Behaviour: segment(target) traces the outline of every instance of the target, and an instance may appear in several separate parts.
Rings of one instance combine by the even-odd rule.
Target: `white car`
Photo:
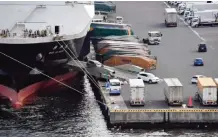
[[[137,78],[142,79],[142,80],[151,84],[152,83],[157,83],[161,80],[153,74],[151,73],[143,72],[139,72],[137,76]]]
[[[198,78],[207,77],[203,75],[194,75],[191,80],[192,85],[193,84],[197,84],[198,80]]]

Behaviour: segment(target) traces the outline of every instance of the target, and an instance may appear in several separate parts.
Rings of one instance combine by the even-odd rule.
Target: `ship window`
[[[59,34],[60,30],[60,26],[55,26],[55,34]]]

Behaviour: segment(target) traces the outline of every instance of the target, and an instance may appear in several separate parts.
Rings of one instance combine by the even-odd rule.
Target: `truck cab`
[[[158,44],[156,45],[160,44],[162,35],[163,34],[159,31],[149,31],[148,34],[148,44]]]
[[[109,94],[112,95],[120,95],[121,93],[121,81],[118,79],[110,79],[108,83],[107,82],[107,87],[109,90]]]
[[[183,15],[185,22],[191,14],[191,11],[187,9],[184,11],[184,15]]]
[[[184,14],[184,13],[186,6],[184,3],[180,3],[182,4],[179,4],[178,9],[177,9],[179,14],[182,14],[180,15]]]
[[[191,27],[198,27],[199,26],[200,18],[197,16],[196,16],[192,18],[190,23]]]

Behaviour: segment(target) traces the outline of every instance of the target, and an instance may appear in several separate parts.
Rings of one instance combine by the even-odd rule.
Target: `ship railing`
[[[94,5],[94,1],[74,1],[75,4],[81,4]]]
[[[47,37],[52,35],[53,37],[53,33],[48,31],[44,30],[39,31],[39,30],[33,32],[30,30],[31,31],[24,30],[24,32],[22,33],[14,33],[10,32],[7,30],[5,31],[4,29],[1,33],[0,31],[0,37],[3,38],[12,38],[16,37],[25,38],[32,38],[43,37]]]

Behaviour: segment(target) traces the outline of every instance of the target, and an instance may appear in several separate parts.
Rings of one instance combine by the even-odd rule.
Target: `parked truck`
[[[197,99],[199,100],[202,105],[217,105],[217,86],[213,79],[208,77],[203,77],[205,78],[198,78],[198,82],[197,84],[198,90],[196,94]]]
[[[185,19],[186,22],[190,25],[191,25],[192,19],[196,17],[199,18],[197,17],[201,16],[202,13],[205,17],[210,18],[211,18],[211,14],[212,15],[212,18],[216,17],[217,12],[218,14],[218,9],[213,9],[215,10],[209,10],[199,11],[195,11],[191,12],[191,10],[188,15]],[[213,18],[212,20],[214,20]]]
[[[166,8],[165,11],[164,16],[165,14],[165,24],[167,27],[172,26],[178,27],[177,26],[177,12],[175,8]]]
[[[129,79],[130,93],[130,105],[133,106],[144,106],[145,104],[145,87],[144,83],[142,79]]]
[[[164,91],[165,99],[169,106],[170,105],[182,105],[183,103],[183,85],[181,83],[178,79],[179,78],[166,78],[165,80],[164,78],[165,84],[166,82],[164,89]]]
[[[217,87],[217,99],[218,97],[218,78],[214,78],[214,81]],[[217,102],[218,104],[218,99]]]
[[[198,27],[202,25],[212,25],[210,26],[218,25],[218,11],[216,10],[206,10],[208,11],[199,12],[198,15],[194,16],[191,20],[191,24],[190,22],[191,27]]]

